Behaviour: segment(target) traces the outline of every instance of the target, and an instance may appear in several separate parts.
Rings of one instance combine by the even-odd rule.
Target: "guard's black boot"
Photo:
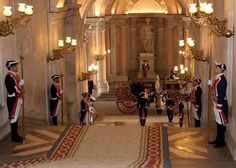
[[[11,123],[11,141],[14,142],[19,142],[19,143],[23,141],[23,138],[18,135],[17,128],[17,123],[15,122],[16,123]]]
[[[145,126],[146,119],[143,119],[143,126]]]
[[[142,127],[142,119],[140,119],[140,124]]]

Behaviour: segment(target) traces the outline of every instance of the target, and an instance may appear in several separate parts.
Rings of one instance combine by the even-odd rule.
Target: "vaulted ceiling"
[[[76,2],[81,5],[80,11],[81,15],[83,18],[89,16],[89,17],[98,16],[102,16],[119,14],[140,13],[155,13],[176,14],[186,14],[189,12],[185,9],[188,9],[189,4],[194,2],[194,0],[50,0],[50,1],[55,3],[57,7],[61,7],[65,3]]]
[[[190,3],[193,3],[194,0],[77,0],[77,3],[82,5],[80,10],[81,14],[82,17],[91,16],[101,16],[118,14],[139,13],[156,13],[181,14],[185,14],[189,11],[185,11]]]

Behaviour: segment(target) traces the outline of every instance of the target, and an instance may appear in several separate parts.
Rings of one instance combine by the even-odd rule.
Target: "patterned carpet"
[[[171,167],[170,164],[168,152],[167,135],[166,129],[157,124],[154,126],[141,127],[139,126],[130,126],[128,127],[124,126],[120,127],[102,126],[85,126],[73,125],[69,127],[64,131],[47,156],[36,159],[22,161],[20,162],[3,165],[3,168],[12,167],[16,168],[21,167],[34,167],[32,166],[41,167],[68,167],[68,163],[72,163],[77,162],[69,167],[77,167],[79,165],[82,167],[99,167],[103,168],[108,167],[115,167],[120,168],[129,166],[130,167],[158,167]]]
[[[58,140],[54,145],[50,152],[49,152],[48,156],[44,156],[39,158],[28,160],[24,160],[19,162],[7,164],[2,165],[2,168],[22,168],[31,167],[35,165],[47,163],[57,160],[61,160],[68,156],[70,151],[71,151],[74,146],[75,140],[79,140],[80,135],[84,133],[84,130],[88,127],[77,126],[79,125],[73,125],[73,126],[66,128],[59,138]]]
[[[143,130],[141,148],[140,152],[139,159],[129,166],[129,167],[146,168],[160,168],[162,167],[167,168],[171,167],[171,165],[169,159],[168,145],[167,134],[166,128],[160,126],[160,123],[159,125],[146,127]]]

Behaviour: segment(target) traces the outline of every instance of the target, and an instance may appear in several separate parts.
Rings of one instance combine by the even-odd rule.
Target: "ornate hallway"
[[[100,168],[123,167],[204,168],[219,167],[232,168],[236,167],[236,84],[236,65],[236,40],[234,36],[236,24],[236,0],[230,0],[0,0],[0,162],[1,167],[71,167]],[[178,116],[184,116],[183,126],[180,129]],[[95,124],[89,117],[95,112]],[[215,139],[215,147],[207,143]],[[172,109],[176,110],[172,121]],[[146,121],[147,109],[148,107],[148,116]]]

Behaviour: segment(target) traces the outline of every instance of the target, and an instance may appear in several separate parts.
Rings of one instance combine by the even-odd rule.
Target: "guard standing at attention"
[[[228,104],[226,95],[227,81],[223,73],[224,73],[226,69],[226,65],[221,63],[216,63],[215,61],[215,71],[216,77],[212,84],[213,94],[213,108],[216,122],[217,126],[217,132],[216,139],[213,141],[208,143],[210,144],[214,144],[214,147],[220,147],[225,146],[225,137],[226,125],[228,122]]]
[[[58,75],[53,75],[52,78],[52,84],[50,90],[50,113],[51,117],[52,125],[57,125],[57,116],[59,113],[61,105],[61,101],[63,92],[63,90],[61,90],[59,82],[60,82],[60,76]]]
[[[11,60],[13,61],[8,61],[6,62],[6,66],[8,70],[8,72],[5,78],[5,84],[7,91],[7,105],[9,116],[10,123],[11,127],[11,141],[16,142],[21,142],[23,141],[23,137],[21,137],[18,133],[18,119],[20,115],[20,110],[22,103],[22,98],[23,92],[22,88],[24,84],[24,80],[22,79],[20,79],[20,77],[18,74],[18,65],[19,61]]]
[[[193,87],[190,97],[191,102],[192,106],[192,110],[195,121],[195,127],[200,127],[201,123],[200,124],[201,119],[202,107],[202,99],[201,101],[202,90],[200,86],[201,80],[197,78],[193,79]]]
[[[141,92],[139,96],[139,103],[138,101],[139,111],[140,125],[143,126],[145,126],[145,124],[147,116],[148,111],[147,110],[148,102],[147,97],[146,97],[144,92]]]

